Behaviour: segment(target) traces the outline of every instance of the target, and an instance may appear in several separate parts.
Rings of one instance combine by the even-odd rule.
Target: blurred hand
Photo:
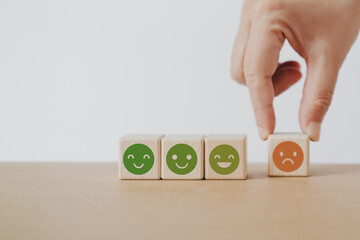
[[[307,74],[299,114],[299,120],[302,131],[315,141],[319,140],[321,124],[331,102],[339,70],[346,56],[358,34],[360,25],[360,0],[245,0],[243,5],[240,26],[233,48],[231,70],[232,77],[239,82],[248,86],[250,93],[260,137],[265,140],[275,129],[275,118],[273,106],[273,98],[286,90],[301,79],[300,64],[293,61],[282,63],[278,63],[280,51],[286,38],[298,54],[305,59],[307,66]]]

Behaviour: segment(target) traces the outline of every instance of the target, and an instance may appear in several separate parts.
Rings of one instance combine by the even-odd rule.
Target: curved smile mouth
[[[142,168],[144,165],[144,163],[143,163],[139,166],[138,166],[134,163],[133,162],[134,167],[138,169]]]
[[[283,166],[288,160],[292,165],[294,165],[294,161],[292,159],[288,158],[287,158],[283,160],[282,162]]]
[[[217,165],[222,168],[227,168],[233,163],[231,162],[217,162]]]
[[[177,164],[179,163],[175,163],[175,164],[178,168],[183,169],[187,167],[188,165],[188,163],[185,164],[187,165],[182,166],[182,167]]]

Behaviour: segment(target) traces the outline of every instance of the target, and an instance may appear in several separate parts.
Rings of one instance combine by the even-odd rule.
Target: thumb
[[[299,120],[302,131],[308,135],[312,141],[318,141],[320,137],[321,124],[328,109],[331,103],[334,90],[336,84],[339,67],[326,60],[332,58],[328,56],[322,56],[314,60],[308,61],[307,75],[303,91],[303,97],[300,105]]]

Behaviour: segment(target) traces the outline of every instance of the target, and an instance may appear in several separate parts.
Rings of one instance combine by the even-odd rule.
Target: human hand
[[[307,73],[299,113],[299,120],[302,131],[308,135],[313,142],[319,140],[321,124],[331,102],[339,70],[346,56],[358,34],[360,26],[360,0],[245,0],[243,4],[240,27],[233,48],[231,68],[232,77],[249,88],[250,93],[260,137],[265,140],[275,129],[275,116],[273,106],[273,98],[286,90],[301,79],[300,64],[294,61],[278,64],[279,54],[286,38],[298,54],[305,59],[307,66]]]

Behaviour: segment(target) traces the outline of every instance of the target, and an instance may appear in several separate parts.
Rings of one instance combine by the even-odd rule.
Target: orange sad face
[[[286,142],[282,142],[276,146],[273,152],[273,161],[277,168],[285,172],[292,172],[296,170],[301,166],[303,162],[304,156],[303,152],[301,148],[297,143],[290,141],[284,141]]]

